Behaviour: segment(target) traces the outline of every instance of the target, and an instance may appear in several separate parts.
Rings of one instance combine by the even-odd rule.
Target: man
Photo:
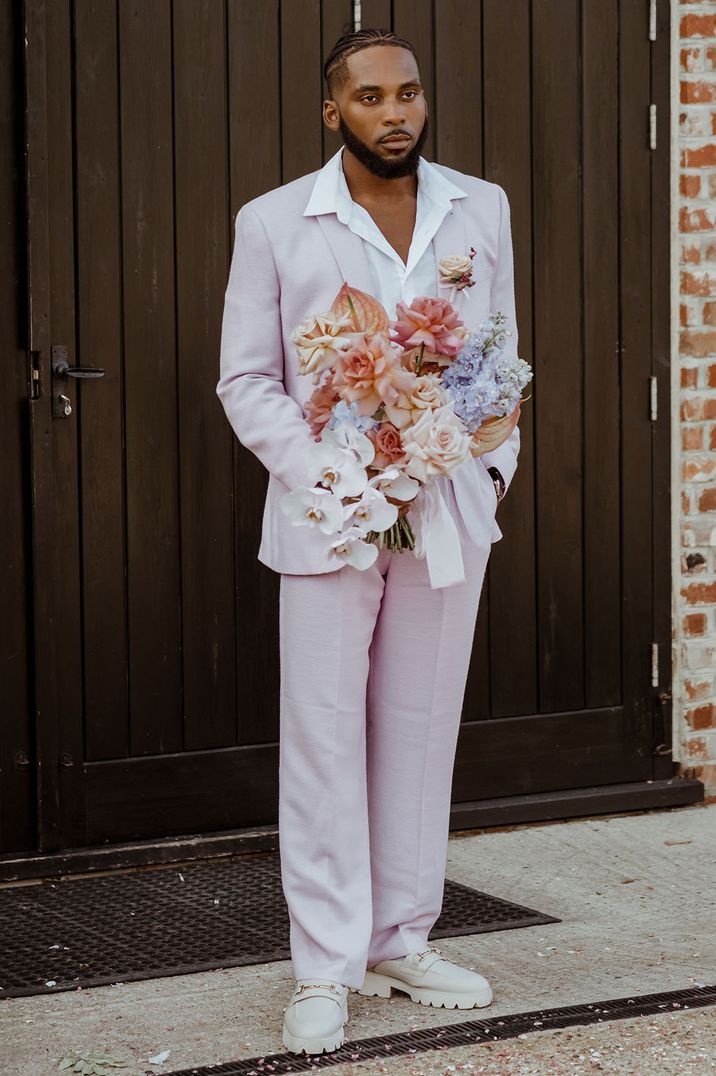
[[[303,407],[313,388],[310,377],[299,377],[292,335],[306,315],[328,310],[343,282],[377,297],[394,318],[396,302],[424,295],[450,297],[439,283],[438,265],[445,257],[474,255],[474,286],[461,289],[454,300],[466,325],[475,326],[499,309],[508,316],[508,347],[517,349],[509,205],[501,186],[427,162],[419,155],[427,133],[427,108],[413,45],[387,31],[363,30],[340,39],[325,64],[330,99],[323,103],[324,123],[343,137],[344,146],[324,168],[255,199],[239,211],[222,328],[221,377],[216,390],[236,435],[267,467],[269,478],[259,559],[280,574],[280,707],[279,840],[296,988],[284,1015],[283,1044],[295,1052],[318,1053],[337,1049],[344,1040],[348,989],[388,998],[396,988],[420,1003],[464,1008],[489,1004],[493,995],[486,979],[445,959],[426,941],[442,907],[454,757],[479,598],[492,541],[502,537],[494,513],[515,472],[519,447],[518,409],[479,436],[482,454],[468,460],[451,479],[440,479],[445,500],[459,530],[465,582],[432,587],[425,560],[384,549],[365,572],[326,559],[325,536],[308,528],[294,528],[279,508],[282,495],[307,481],[303,462],[313,441]]]

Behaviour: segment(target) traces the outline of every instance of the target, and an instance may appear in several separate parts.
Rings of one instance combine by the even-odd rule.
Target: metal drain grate
[[[509,1039],[531,1032],[556,1029],[703,1007],[716,1004],[716,985],[677,991],[615,999],[589,1004],[561,1007],[421,1029],[390,1035],[346,1042],[340,1049],[328,1054],[303,1056],[287,1052],[214,1065],[173,1071],[165,1076],[263,1076],[312,1071],[347,1062],[362,1062]]]
[[[90,986],[290,959],[288,915],[281,883],[279,854],[267,853],[175,867],[113,874],[96,878],[70,879],[0,890],[0,936],[12,941],[0,947],[0,998],[48,993]],[[443,910],[429,939],[551,923],[558,919],[446,880]]]

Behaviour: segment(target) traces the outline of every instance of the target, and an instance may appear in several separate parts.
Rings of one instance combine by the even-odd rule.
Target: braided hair
[[[341,36],[336,43],[324,63],[323,73],[330,92],[336,85],[341,86],[347,81],[348,73],[346,62],[348,57],[365,48],[376,46],[389,46],[405,48],[410,51],[417,61],[417,53],[415,47],[405,39],[389,30],[377,28],[364,28]]]

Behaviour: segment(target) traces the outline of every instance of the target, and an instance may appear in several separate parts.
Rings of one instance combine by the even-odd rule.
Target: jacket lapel
[[[450,299],[450,289],[441,285],[438,267],[441,260],[446,257],[456,255],[465,255],[469,254],[470,244],[467,239],[465,221],[462,205],[462,199],[453,199],[451,208],[446,215],[434,237],[433,242],[436,264],[436,287],[435,294],[441,298]],[[460,311],[463,291],[458,291],[453,304]]]
[[[340,221],[335,213],[317,215],[316,219],[336,261],[342,281],[359,290],[372,294],[375,288],[367,256],[364,249],[363,240]]]

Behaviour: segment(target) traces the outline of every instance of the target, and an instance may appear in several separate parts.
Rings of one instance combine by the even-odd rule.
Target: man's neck
[[[359,204],[375,204],[397,202],[417,198],[418,179],[416,174],[390,179],[386,179],[375,175],[344,146],[342,157],[342,166],[348,188],[352,199]]]

